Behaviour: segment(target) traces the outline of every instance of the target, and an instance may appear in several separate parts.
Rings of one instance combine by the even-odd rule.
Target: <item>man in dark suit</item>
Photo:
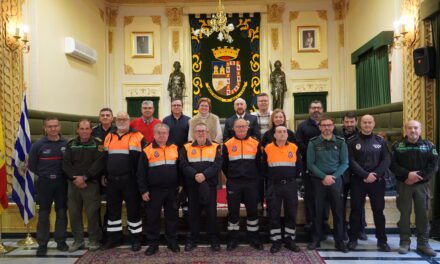
[[[226,142],[230,138],[234,136],[233,124],[236,119],[242,118],[246,120],[249,126],[248,135],[254,137],[258,139],[260,138],[260,134],[259,129],[257,117],[254,116],[246,112],[247,105],[245,99],[239,98],[234,101],[234,108],[235,114],[226,120],[224,129],[223,138],[223,142]]]

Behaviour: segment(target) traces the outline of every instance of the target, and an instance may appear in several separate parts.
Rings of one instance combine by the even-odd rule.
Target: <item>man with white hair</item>
[[[154,118],[153,114],[155,110],[154,106],[153,101],[149,100],[146,100],[142,102],[141,107],[142,116],[131,121],[130,123],[130,127],[142,133],[147,144],[152,143],[154,139],[154,135],[153,130],[155,125],[162,122],[158,119]]]
[[[226,142],[230,138],[234,136],[233,125],[235,120],[241,118],[246,120],[249,126],[248,135],[256,138],[260,139],[261,135],[260,134],[258,122],[257,117],[250,114],[246,112],[247,105],[245,100],[243,98],[239,98],[234,101],[234,108],[235,114],[226,120],[224,129],[223,138],[223,142]]]

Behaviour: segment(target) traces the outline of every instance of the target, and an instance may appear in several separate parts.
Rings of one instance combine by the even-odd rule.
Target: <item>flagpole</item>
[[[2,241],[2,231],[3,233],[2,227],[3,226],[2,223],[3,218],[1,213],[0,216],[0,254],[3,255],[13,250],[14,249],[16,249],[13,247],[4,245]]]
[[[36,244],[38,242],[31,236],[30,232],[30,228],[29,224],[26,224],[27,230],[27,234],[25,238],[17,242],[17,246],[28,247]]]

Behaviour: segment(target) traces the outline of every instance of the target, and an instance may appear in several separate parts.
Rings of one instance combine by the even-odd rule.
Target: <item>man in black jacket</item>
[[[348,145],[351,175],[350,182],[351,193],[350,238],[348,245],[349,250],[354,250],[357,245],[357,241],[361,228],[361,213],[365,203],[365,198],[367,194],[370,200],[376,229],[377,247],[382,251],[389,252],[390,248],[387,242],[387,237],[385,231],[385,217],[383,213],[385,205],[385,174],[390,164],[390,160],[389,153],[386,142],[383,138],[373,133],[375,124],[373,116],[369,115],[364,115],[360,120],[361,132],[349,139]]]
[[[225,123],[224,131],[223,136],[223,142],[226,142],[230,138],[234,136],[233,125],[235,120],[241,118],[246,120],[249,126],[248,135],[254,137],[258,139],[261,138],[257,117],[250,114],[246,112],[247,105],[245,99],[239,98],[234,101],[234,108],[235,114],[227,119]]]
[[[89,240],[89,250],[95,250],[99,248],[99,242],[101,234],[101,229],[99,225],[100,193],[100,188],[99,183],[102,171],[104,167],[103,148],[102,141],[98,138],[91,137],[92,131],[90,120],[84,119],[78,122],[77,127],[77,138],[73,139],[68,143],[65,154],[63,158],[63,169],[69,179],[68,190],[68,204],[70,221],[74,242],[69,248],[69,252],[73,252],[84,247],[84,232],[82,212],[84,206],[87,217]]]
[[[398,224],[400,236],[400,247],[397,251],[401,254],[406,254],[410,249],[411,238],[410,219],[413,201],[416,223],[417,251],[428,256],[435,257],[436,253],[430,246],[428,242],[429,234],[429,221],[427,211],[429,208],[430,199],[429,194],[429,181],[436,174],[438,167],[438,154],[434,145],[430,142],[421,138],[422,131],[420,122],[413,120],[409,120],[405,125],[406,137],[393,145],[391,170],[396,174],[397,207],[401,214],[400,219]]]

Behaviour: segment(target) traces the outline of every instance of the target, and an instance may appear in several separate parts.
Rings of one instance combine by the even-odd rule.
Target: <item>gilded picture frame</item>
[[[298,52],[320,52],[321,47],[319,46],[321,45],[320,26],[298,26],[297,28],[298,34],[297,32],[298,44]]]
[[[132,32],[131,37],[131,57],[134,58],[154,58],[154,45],[153,32]]]

